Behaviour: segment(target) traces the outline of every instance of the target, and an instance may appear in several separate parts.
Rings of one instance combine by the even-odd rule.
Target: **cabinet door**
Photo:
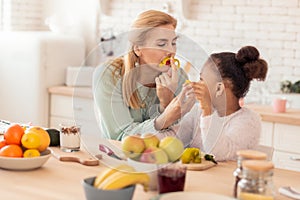
[[[50,112],[51,116],[61,117],[64,118],[68,118],[73,119],[74,116],[73,105],[72,97],[71,96],[67,96],[51,94],[51,105]]]
[[[291,125],[276,123],[274,125],[274,148],[277,150],[289,152],[293,153],[300,154],[300,126]]]
[[[269,146],[273,146],[273,123],[271,122],[264,122],[263,120],[262,125],[262,130],[260,138],[260,141],[259,141],[261,145]]]
[[[81,126],[81,133],[84,134],[91,135],[95,134],[99,135],[100,133],[99,129],[94,110],[94,104],[92,99],[90,98],[75,97],[69,96],[51,94],[51,106],[50,127],[60,129],[59,124],[65,123],[66,124],[70,124],[70,122],[74,122]]]
[[[300,154],[296,154],[279,151],[275,151],[273,157],[273,161],[274,163],[276,168],[279,168],[291,170],[300,171],[300,161],[293,160],[292,158],[299,158],[300,160]]]

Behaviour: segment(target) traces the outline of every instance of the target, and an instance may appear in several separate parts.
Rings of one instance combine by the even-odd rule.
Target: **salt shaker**
[[[243,168],[242,175],[242,179],[239,181],[238,186],[238,199],[241,200],[250,200],[254,199],[267,200],[274,200],[275,194],[275,190],[273,184],[273,179],[272,181],[274,165],[271,161],[261,160],[247,160],[242,162]]]
[[[237,187],[238,183],[242,177],[242,171],[243,167],[242,166],[242,162],[245,160],[266,160],[267,158],[267,154],[264,153],[259,151],[253,150],[239,150],[241,151],[237,151],[237,167],[233,174],[235,178],[234,189],[233,195],[236,199],[237,195]]]

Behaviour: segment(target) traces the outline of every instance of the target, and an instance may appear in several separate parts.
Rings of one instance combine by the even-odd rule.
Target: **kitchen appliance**
[[[0,97],[1,101],[0,108],[0,119],[4,119],[11,122],[26,123],[30,122],[30,124],[48,127],[48,121],[49,97],[47,89],[52,86],[65,84],[65,71],[68,66],[80,66],[84,60],[85,52],[85,45],[83,39],[77,36],[55,34],[51,32],[19,32],[0,32]]]

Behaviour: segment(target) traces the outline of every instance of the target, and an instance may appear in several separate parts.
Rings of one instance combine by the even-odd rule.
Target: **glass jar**
[[[266,160],[267,158],[267,154],[264,153],[259,151],[253,150],[239,150],[241,151],[237,151],[237,167],[233,174],[235,178],[234,189],[233,195],[236,199],[237,195],[237,187],[238,183],[242,177],[242,162],[246,160]]]
[[[261,160],[247,160],[242,162],[243,169],[242,174],[242,179],[239,181],[238,186],[238,199],[241,200],[274,200],[275,192],[272,179],[273,175],[273,170],[274,166],[272,162],[271,161]]]

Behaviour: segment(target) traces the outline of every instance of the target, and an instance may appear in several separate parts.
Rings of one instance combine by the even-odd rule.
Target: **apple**
[[[141,155],[141,154],[145,149],[145,145],[144,141],[140,136],[136,135],[129,135],[125,137],[124,138],[122,141],[122,150],[124,154],[128,157],[133,159],[136,158]]]
[[[150,133],[147,133],[142,136],[142,137],[144,141],[145,145],[145,148],[152,147],[150,146],[158,147],[160,141],[154,134]]]
[[[163,164],[168,162],[168,157],[166,153],[161,149],[157,147],[153,146],[149,146],[151,147],[146,148],[142,154],[140,158],[140,161],[143,162],[150,163]]]
[[[181,140],[178,139],[174,137],[168,136],[161,140],[159,144],[159,148],[163,149],[166,153],[170,162],[173,162],[179,159],[181,156],[184,150],[184,146]]]

